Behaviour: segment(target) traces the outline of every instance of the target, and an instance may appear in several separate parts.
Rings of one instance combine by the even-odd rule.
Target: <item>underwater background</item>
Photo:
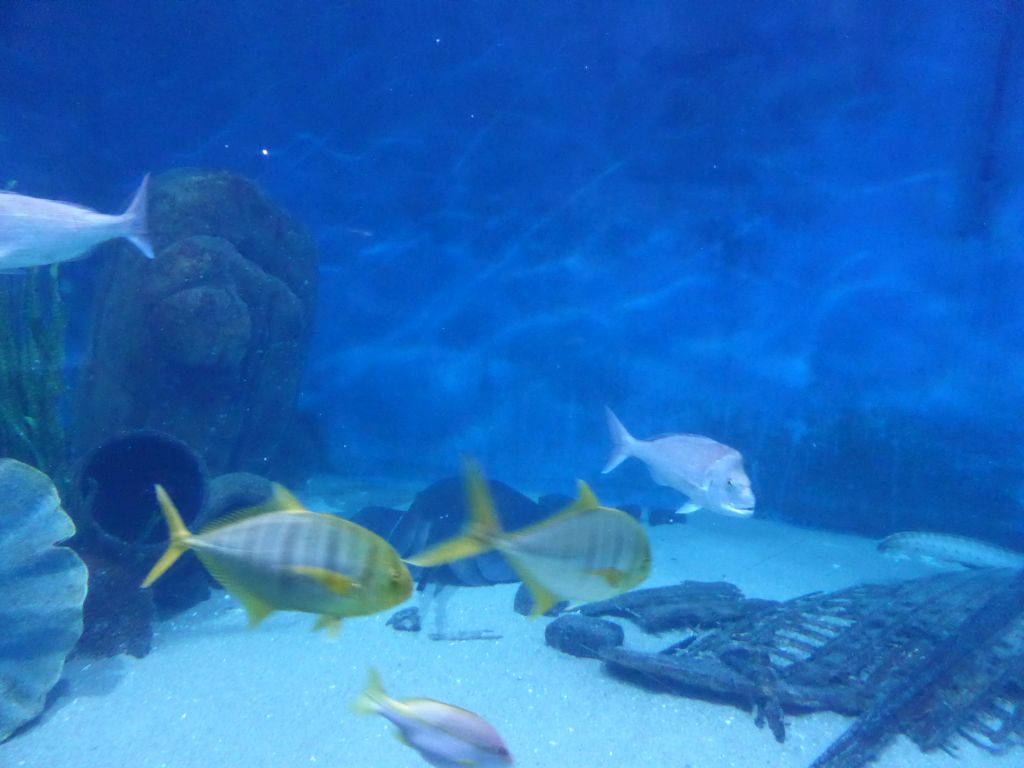
[[[991,766],[1024,737],[1024,0],[563,1],[0,1],[0,191],[0,258],[0,766],[419,765],[409,734],[452,735],[417,719],[400,746],[377,718],[355,718],[350,707],[388,715],[382,686],[456,717],[466,731],[434,756],[436,765],[549,765],[952,766]]]
[[[55,1],[0,5],[0,177],[24,193],[121,211],[143,175],[180,167],[225,169],[251,179],[309,232],[319,257],[308,357],[288,363],[302,379],[297,404],[320,470],[360,476],[432,477],[454,471],[460,451],[476,453],[493,475],[529,488],[568,491],[570,477],[595,477],[609,450],[602,406],[610,405],[637,436],[678,431],[712,435],[744,452],[763,516],[878,535],[911,527],[965,533],[1024,547],[1024,478],[1022,474],[1024,222],[1024,18],[1019,0],[875,3],[841,0],[753,4],[741,2],[269,2],[80,3]],[[67,367],[73,382],[80,371],[102,257],[65,266],[62,287],[69,328]],[[608,494],[671,504],[635,462],[595,485]],[[269,445],[228,467],[293,478],[306,468],[274,467]]]

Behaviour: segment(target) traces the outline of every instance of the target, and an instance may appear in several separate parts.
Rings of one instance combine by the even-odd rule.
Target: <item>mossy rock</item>
[[[66,658],[78,641],[83,629],[83,604],[87,590],[87,569],[73,550],[57,545],[75,533],[75,526],[63,509],[56,490],[47,476],[26,464],[4,458],[0,462],[0,580],[5,598],[0,606],[0,743],[43,710],[47,695],[60,678]]]

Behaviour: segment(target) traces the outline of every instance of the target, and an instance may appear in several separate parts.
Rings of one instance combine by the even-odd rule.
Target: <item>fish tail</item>
[[[534,618],[547,612],[558,603],[561,599],[539,579],[534,575],[526,564],[512,551],[503,551],[506,560],[529,591],[534,603],[529,617]],[[555,516],[577,513],[581,513],[599,508],[601,504],[587,483],[582,480],[577,480],[577,499]],[[546,525],[543,521],[540,525]]]
[[[154,259],[154,252],[148,237],[148,216],[147,212],[149,183],[148,173],[140,185],[130,205],[121,218],[125,223],[127,230],[124,236],[143,253],[146,258]]]
[[[158,501],[169,531],[169,544],[167,550],[152,568],[141,585],[144,588],[148,587],[158,579],[189,547],[189,542],[191,535],[184,523],[176,507],[162,486],[156,484],[155,489]]]
[[[601,473],[609,473],[623,461],[631,456],[636,440],[626,429],[610,408],[606,406],[605,408],[609,430],[613,446],[611,454],[605,466]]]
[[[357,714],[375,714],[381,711],[387,701],[388,697],[384,688],[379,674],[375,668],[371,667],[369,671],[367,683],[364,689],[351,705],[352,711]]]
[[[501,538],[503,534],[486,481],[478,465],[468,458],[464,463],[464,469],[468,504],[471,517],[470,522],[459,536],[430,548],[416,556],[407,560],[410,564],[422,567],[435,566],[477,555],[493,549]]]
[[[529,618],[535,618],[546,613],[559,602],[560,598],[539,580],[534,575],[526,565],[519,560],[514,554],[505,553],[505,559],[530,593],[533,603]]]

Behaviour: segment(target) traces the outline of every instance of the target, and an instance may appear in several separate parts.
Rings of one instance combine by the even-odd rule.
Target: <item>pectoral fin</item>
[[[691,501],[688,501],[675,511],[676,514],[680,514],[687,515],[697,511],[697,510],[701,509],[701,505],[695,503]]]
[[[303,566],[292,566],[287,569],[293,573],[309,577],[329,591],[343,596],[347,596],[360,586],[357,582],[337,572],[322,568]]]
[[[626,574],[623,570],[614,568],[598,568],[590,571],[591,574],[602,578],[612,587],[618,588],[625,578]]]
[[[315,631],[326,629],[331,638],[335,638],[339,635],[342,621],[340,617],[325,614],[321,614],[318,618],[314,626]]]

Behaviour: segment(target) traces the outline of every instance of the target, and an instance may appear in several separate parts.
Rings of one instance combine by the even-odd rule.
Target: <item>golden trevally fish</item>
[[[119,215],[102,214],[91,209],[69,203],[27,196],[11,192],[0,192],[0,270],[6,271],[73,260],[84,256],[94,247],[108,240],[124,237],[132,243],[148,258],[152,259],[154,255],[147,234],[147,215],[148,175],[143,181],[126,211]]]
[[[548,519],[513,532],[502,531],[487,484],[479,468],[473,463],[466,463],[466,482],[471,520],[462,535],[437,545],[408,560],[410,564],[426,567],[439,565],[494,549],[502,553],[530,591],[534,599],[533,616],[544,613],[562,599],[580,603],[609,598],[640,585],[649,575],[651,564],[650,546],[644,527],[631,516],[619,510],[602,506],[586,483],[578,480],[578,500]]]
[[[275,484],[273,495],[266,503],[219,518],[196,535],[188,531],[170,497],[159,484],[155,492],[170,532],[170,546],[141,584],[148,588],[188,549],[194,550],[205,567],[227,591],[243,603],[252,626],[256,626],[274,610],[289,610],[320,614],[315,628],[327,627],[336,632],[343,617],[373,614],[404,602],[412,592],[411,574],[395,550],[383,538],[349,521],[330,515],[308,511],[284,488]]]

